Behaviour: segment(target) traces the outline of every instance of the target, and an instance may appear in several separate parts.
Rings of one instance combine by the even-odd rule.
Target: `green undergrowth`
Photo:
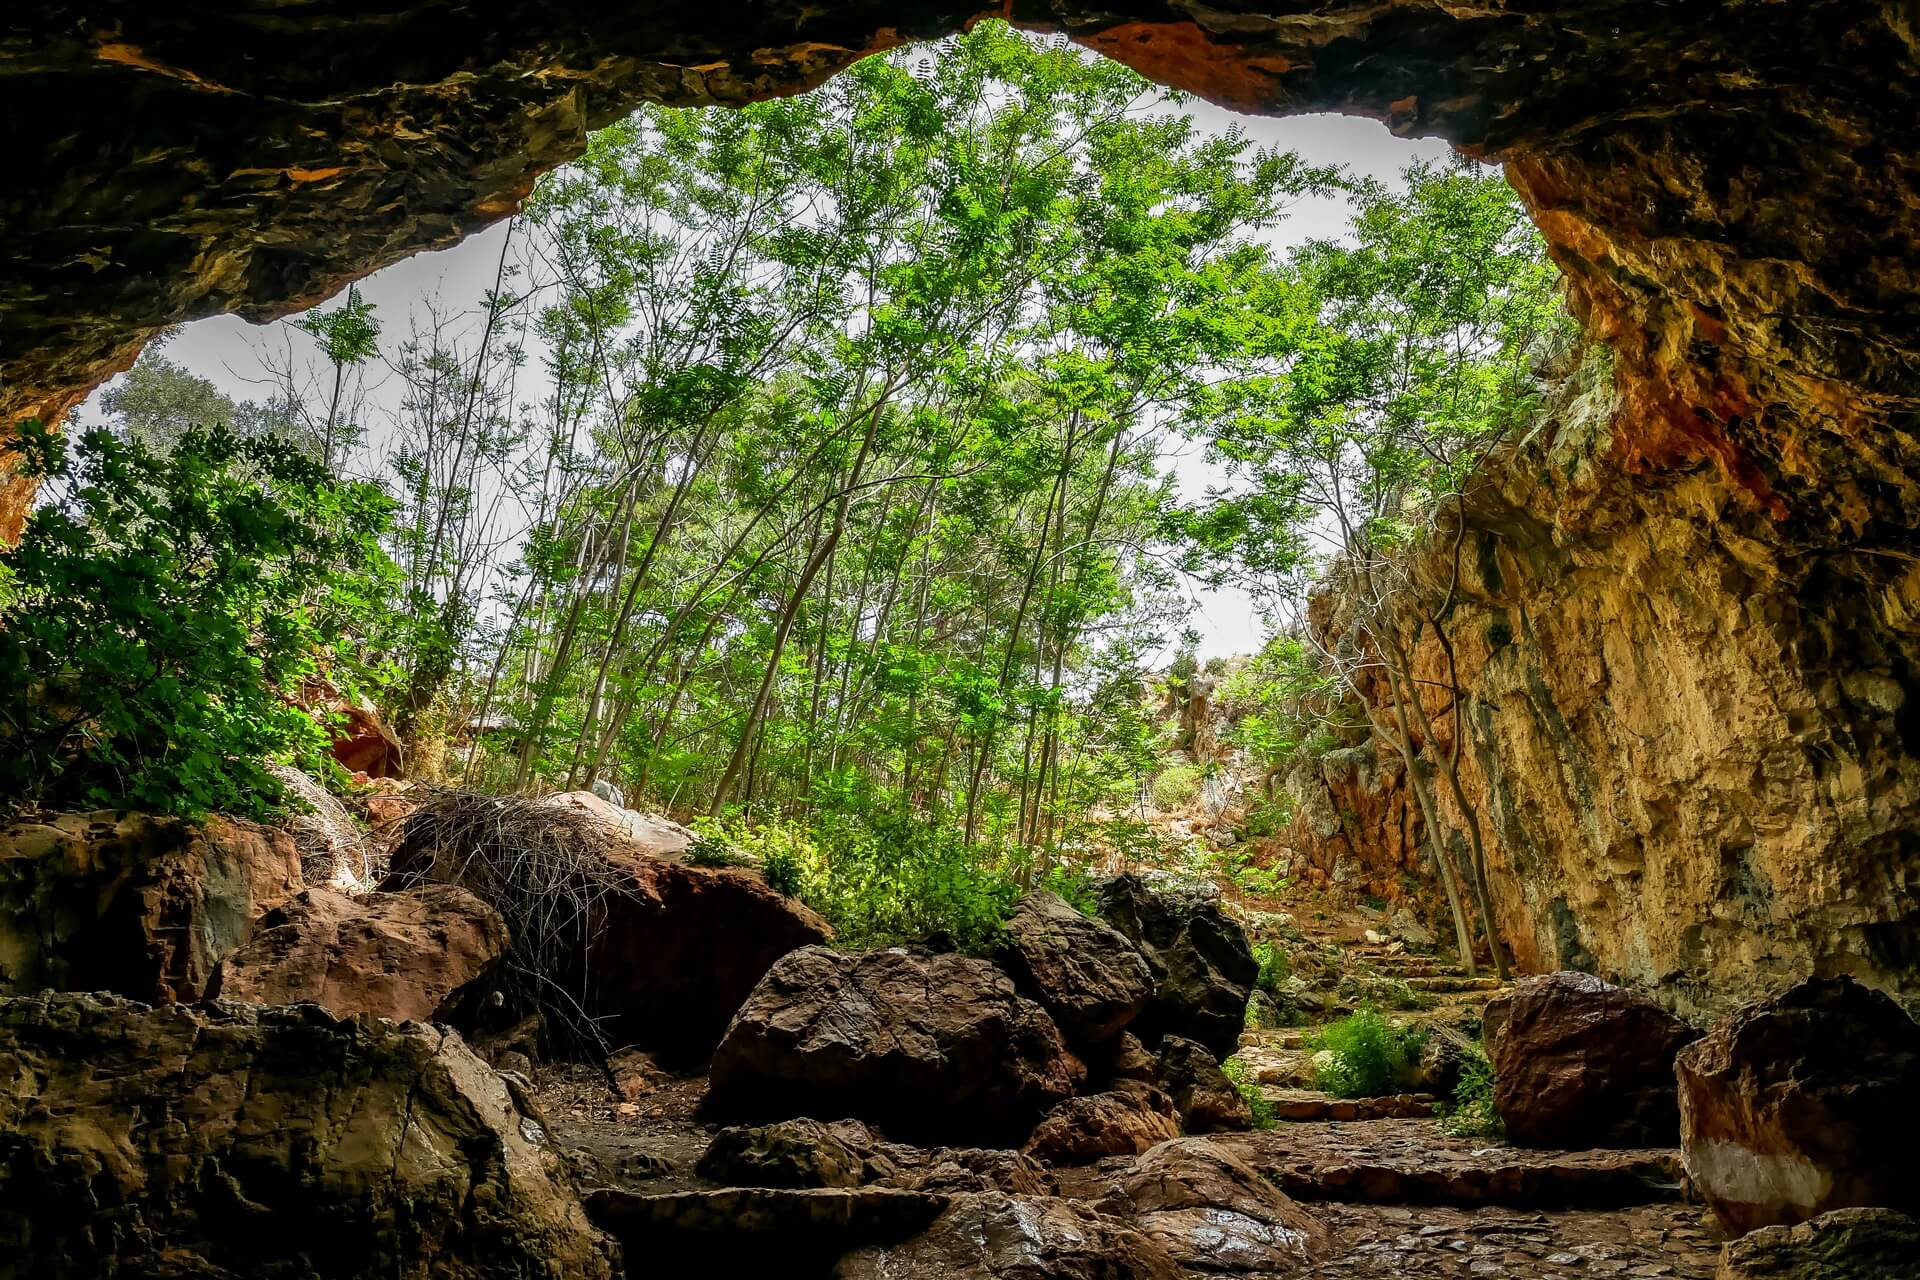
[[[1441,1130],[1450,1136],[1504,1138],[1504,1126],[1493,1104],[1493,1070],[1489,1060],[1479,1045],[1472,1045],[1467,1051],[1461,1074],[1453,1092],[1452,1104],[1443,1109],[1439,1123]]]
[[[1332,1057],[1314,1068],[1317,1087],[1338,1097],[1351,1098],[1379,1096],[1399,1092],[1406,1084],[1425,1038],[1419,1028],[1396,1028],[1375,1008],[1365,1007],[1325,1027],[1308,1041],[1314,1052],[1326,1051]]]
[[[1244,1061],[1236,1055],[1228,1057],[1222,1064],[1222,1070],[1247,1102],[1255,1130],[1265,1130],[1274,1128],[1277,1122],[1273,1107],[1251,1075]]]
[[[922,941],[973,954],[991,954],[1015,903],[1028,886],[1050,889],[1087,915],[1096,908],[1090,875],[1082,866],[1058,864],[1037,868],[1026,850],[977,843],[968,847],[959,832],[923,820],[828,812],[808,821],[699,823],[701,834],[686,856],[698,866],[756,865],[772,887],[814,909],[834,927],[836,945],[855,950]]]

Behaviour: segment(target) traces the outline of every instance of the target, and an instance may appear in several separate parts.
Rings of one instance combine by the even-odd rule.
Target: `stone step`
[[[1276,1119],[1294,1123],[1348,1123],[1390,1119],[1429,1118],[1435,1114],[1436,1099],[1431,1094],[1402,1094],[1360,1098],[1340,1098],[1324,1092],[1297,1088],[1262,1088],[1263,1095],[1273,1107]]]
[[[1435,994],[1479,992],[1494,993],[1509,989],[1510,985],[1493,976],[1473,977],[1446,975],[1408,977],[1404,979],[1413,990]]]
[[[696,1267],[707,1274],[823,1274],[839,1256],[864,1245],[899,1243],[923,1231],[951,1201],[944,1193],[871,1187],[799,1189],[739,1187],[646,1194],[608,1188],[593,1190],[583,1198],[588,1219],[620,1242],[630,1267],[641,1258],[652,1268],[671,1268],[664,1274],[678,1274]]]
[[[1353,1202],[1468,1206],[1495,1205],[1519,1209],[1608,1209],[1683,1201],[1686,1189],[1679,1150],[1543,1151],[1445,1137],[1432,1120],[1391,1119],[1366,1122],[1282,1124],[1271,1130],[1226,1138],[1262,1172],[1295,1199]]]

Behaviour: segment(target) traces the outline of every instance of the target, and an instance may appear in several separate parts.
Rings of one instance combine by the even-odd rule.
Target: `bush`
[[[1236,1055],[1228,1058],[1221,1064],[1223,1072],[1234,1085],[1248,1105],[1255,1129],[1262,1130],[1273,1129],[1276,1124],[1276,1117],[1271,1103],[1250,1075],[1243,1060]]]
[[[1157,808],[1163,811],[1175,810],[1190,802],[1198,793],[1204,771],[1196,765],[1173,765],[1161,770],[1151,784],[1151,796]]]
[[[1504,1138],[1504,1127],[1493,1103],[1493,1071],[1489,1060],[1479,1045],[1473,1045],[1467,1052],[1460,1077],[1454,1088],[1452,1105],[1443,1109],[1439,1125],[1442,1131],[1452,1136]]]
[[[1417,1057],[1423,1038],[1415,1028],[1394,1028],[1379,1011],[1367,1006],[1325,1028],[1309,1044],[1316,1051],[1326,1050],[1332,1054],[1331,1064],[1315,1067],[1315,1085],[1341,1098],[1380,1096],[1399,1091]]]
[[[328,734],[300,705],[305,684],[322,675],[348,692],[362,669],[344,638],[351,624],[378,626],[398,574],[377,545],[393,505],[375,486],[341,481],[290,445],[270,438],[243,439],[224,428],[187,430],[166,455],[98,429],[68,442],[29,422],[13,444],[22,471],[42,477],[49,501],[32,513],[19,545],[0,553],[0,800],[72,808],[124,807],[192,817],[215,811],[270,818],[286,797],[268,762],[292,763],[310,772],[329,772]]]
[[[767,883],[778,892],[788,897],[800,897],[803,884],[803,867],[797,856],[788,849],[775,849],[768,852],[762,863],[762,874]]]
[[[988,846],[967,847],[959,833],[925,822],[898,817],[832,813],[818,816],[811,823],[767,822],[752,826],[741,823],[723,829],[728,846],[759,862],[770,884],[806,903],[834,925],[838,945],[857,948],[930,940],[977,955],[992,952],[1020,890],[1013,874],[1020,862]],[[1046,877],[1045,884],[1084,907],[1088,895],[1070,870]]]
[[[1255,985],[1277,1001],[1285,994],[1285,986],[1290,970],[1290,960],[1287,952],[1270,942],[1262,942],[1253,946],[1253,953],[1260,966]]]
[[[704,868],[725,868],[752,865],[752,859],[738,851],[724,835],[702,833],[683,852],[686,862],[694,866]]]

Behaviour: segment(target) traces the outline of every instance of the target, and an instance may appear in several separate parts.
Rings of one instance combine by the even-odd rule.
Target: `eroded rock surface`
[[[1252,1128],[1252,1116],[1248,1103],[1222,1069],[1217,1059],[1203,1046],[1182,1037],[1170,1036],[1163,1039],[1159,1063],[1159,1079],[1172,1101],[1184,1133],[1199,1134],[1246,1130]]]
[[[1150,1047],[1168,1033],[1195,1040],[1221,1059],[1233,1053],[1245,1024],[1246,1008],[1259,969],[1243,929],[1224,912],[1216,900],[1176,888],[1160,889],[1138,874],[1108,878],[1097,890],[1101,917],[1135,943],[1146,958],[1153,977],[1153,993],[1133,1027]]]
[[[1181,1266],[1209,1274],[1287,1275],[1301,1273],[1329,1252],[1327,1229],[1230,1149],[1205,1138],[1175,1138],[1148,1151],[1127,1175],[1123,1191],[1137,1213],[1139,1228],[1163,1247]]]
[[[1179,1135],[1179,1124],[1171,1100],[1160,1090],[1147,1086],[1137,1086],[1068,1099],[1055,1107],[1038,1125],[1024,1149],[1029,1154],[1048,1163],[1067,1165],[1087,1163],[1103,1157],[1133,1155],[1145,1152],[1159,1143]]]
[[[1757,1230],[1727,1245],[1715,1280],[1881,1280],[1920,1272],[1920,1221],[1896,1211],[1876,1208],[1837,1209],[1792,1227],[1772,1226]]]
[[[1017,993],[1007,975],[985,961],[957,955],[915,953],[899,947],[855,956],[809,946],[780,958],[748,996],[713,1055],[709,1106],[719,1116],[765,1120],[804,1116],[828,1119],[851,1117],[877,1122],[891,1135],[967,1142],[1024,1137],[1047,1108],[1071,1094],[1085,1072],[1044,1010]]]
[[[1083,915],[1058,895],[1037,889],[1022,896],[1006,925],[1006,944],[995,958],[1020,989],[1047,1009],[1063,1032],[1076,1044],[1098,1043],[1119,1033],[1141,1012],[1155,987],[1147,962],[1127,936],[1103,922]]]
[[[251,823],[219,817],[199,825],[172,818],[105,812],[53,815],[0,828],[0,996],[48,990],[110,991],[148,1002],[191,1001],[202,997],[222,958],[251,938],[257,917],[292,898],[301,888],[301,859],[292,836]]]
[[[606,1241],[589,1225],[539,1119],[520,1110],[507,1084],[443,1029],[337,1019],[312,1005],[271,1009],[231,1004],[153,1008],[98,994],[51,994],[0,1000],[0,1258],[17,1274],[60,1280],[114,1275],[239,1276],[300,1280],[361,1276],[478,1280],[612,1276]]]
[[[1123,1220],[1096,1213],[1060,1199],[1039,1199],[986,1192],[958,1197],[924,1234],[900,1246],[865,1248],[843,1258],[833,1273],[835,1280],[1069,1280],[1179,1280],[1181,1268],[1160,1244]]]
[[[498,913],[471,893],[456,886],[428,883],[408,890],[352,897],[325,889],[311,889],[260,919],[250,940],[222,961],[210,994],[218,998],[260,1004],[286,1004],[309,1000],[344,1018],[364,1014],[398,1021],[443,1019],[460,994],[487,974],[508,948],[506,928]]]
[[[1920,1151],[1920,1028],[1887,996],[1846,979],[1812,981],[1737,1013],[1679,1055],[1682,1142],[1694,1186],[1729,1230],[1739,1234],[1765,1225],[1797,1223],[1829,1210],[1855,1206],[1880,1206],[1920,1214],[1920,1179],[1914,1176],[1915,1153]]]
[[[1512,991],[1490,1001],[1483,1016],[1486,1051],[1494,1067],[1493,1101],[1511,1140],[1522,1145],[1569,1148],[1592,1146],[1644,1147],[1672,1145],[1679,1137],[1679,1102],[1673,1074],[1674,1055],[1698,1033],[1648,998],[1581,973],[1561,972],[1521,979]]]

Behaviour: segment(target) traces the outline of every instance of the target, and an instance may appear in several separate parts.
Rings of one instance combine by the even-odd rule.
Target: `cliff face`
[[[1615,400],[1606,387],[1564,407],[1490,472],[1470,504],[1460,548],[1461,602],[1446,620],[1464,696],[1456,715],[1444,651],[1428,626],[1413,657],[1442,752],[1464,731],[1461,779],[1486,833],[1498,929],[1523,970],[1575,967],[1659,989],[1678,1007],[1714,1007],[1808,974],[1848,973],[1910,998],[1920,991],[1920,559],[1905,545],[1839,544],[1822,521],[1776,518],[1718,464],[1634,475],[1635,404]],[[1379,747],[1390,766],[1352,780],[1338,757],[1326,772],[1328,794],[1386,819],[1348,836],[1363,879],[1375,883],[1406,869],[1413,815],[1390,748]],[[1441,599],[1454,566],[1451,533],[1416,566],[1430,599]],[[1350,624],[1338,600],[1322,601],[1318,618],[1329,633]],[[1447,825],[1461,827],[1456,808],[1435,783]],[[1368,691],[1383,708],[1383,680]]]
[[[984,15],[1060,32],[1170,83],[1247,112],[1339,111],[1375,117],[1402,134],[1439,134],[1480,157],[1502,160],[1554,246],[1590,330],[1619,348],[1624,388],[1637,407],[1625,465],[1661,469],[1711,458],[1772,515],[1812,508],[1854,538],[1910,528],[1920,371],[1920,45],[1908,0],[1546,0],[1531,4],[1356,0],[1193,7],[1138,0],[1093,7],[1076,0],[855,0],[557,6],[542,0],[324,0],[140,5],[24,0],[0,15],[0,134],[11,162],[0,200],[0,423],[58,415],[133,356],[159,326],[226,311],[264,320],[317,303],[360,274],[508,215],[543,170],[580,153],[588,132],[642,101],[730,105],[803,89],[867,53],[956,30]],[[29,489],[0,475],[0,538],[15,535]]]

